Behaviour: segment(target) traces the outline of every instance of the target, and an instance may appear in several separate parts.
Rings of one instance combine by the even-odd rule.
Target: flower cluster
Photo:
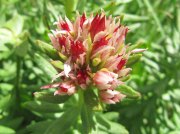
[[[124,83],[120,80],[127,75],[131,70],[131,68],[126,68],[126,64],[131,53],[141,52],[145,50],[138,49],[131,51],[127,51],[127,47],[125,44],[125,38],[128,31],[127,27],[120,24],[120,18],[112,18],[112,16],[106,17],[103,12],[95,16],[91,15],[88,19],[84,13],[81,17],[78,13],[77,17],[74,22],[71,22],[66,16],[64,20],[60,17],[58,21],[54,24],[58,26],[56,30],[52,30],[52,34],[48,34],[55,49],[56,49],[64,63],[64,69],[59,71],[59,73],[53,79],[53,81],[60,77],[62,81],[60,82],[44,86],[41,88],[58,88],[54,94],[57,95],[71,95],[77,92],[78,89],[86,90],[89,85],[95,85],[98,89],[99,95],[102,101],[109,104],[114,104],[122,100],[126,96],[116,90],[117,86],[118,86]]]

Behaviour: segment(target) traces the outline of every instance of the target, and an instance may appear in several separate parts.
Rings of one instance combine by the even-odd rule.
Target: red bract
[[[93,51],[100,47],[104,46],[108,44],[108,39],[106,39],[106,35],[105,37],[103,37],[99,40],[95,42],[94,42],[92,50]]]
[[[113,104],[120,101],[125,96],[120,93],[116,91],[116,87],[124,83],[119,80],[128,75],[132,68],[126,68],[126,63],[128,60],[130,54],[145,51],[142,49],[137,49],[133,51],[127,51],[127,46],[125,46],[125,38],[128,31],[127,27],[120,24],[119,18],[106,17],[103,12],[93,17],[92,14],[90,18],[86,17],[85,13],[81,16],[78,14],[74,22],[72,22],[67,18],[64,20],[60,17],[58,22],[54,23],[57,25],[57,29],[52,31],[53,34],[48,34],[51,40],[54,47],[57,51],[64,63],[64,71],[60,72],[55,76],[54,75],[53,81],[59,77],[64,79],[60,82],[41,87],[44,88],[59,88],[55,93],[55,95],[72,95],[77,91],[79,87],[84,90],[91,85],[96,86],[99,90],[99,95],[102,101],[106,103]]]
[[[85,14],[83,14],[80,19],[80,27],[82,28],[84,21],[85,23],[86,18]]]
[[[93,40],[95,35],[99,32],[102,31],[106,30],[105,29],[105,15],[101,16],[102,15],[97,14],[91,23],[90,31],[91,39]]]
[[[57,39],[59,39],[59,43],[61,47],[65,47],[66,43],[66,37],[64,36],[62,36]]]
[[[126,63],[126,59],[121,59],[121,60],[117,66],[118,70],[121,70]]]
[[[61,25],[62,30],[70,31],[69,25],[65,22],[63,22],[59,25]]]
[[[78,58],[79,58],[80,55],[85,52],[85,49],[82,43],[83,42],[78,41],[74,42],[75,41],[71,41],[71,52],[72,58],[74,61]]]

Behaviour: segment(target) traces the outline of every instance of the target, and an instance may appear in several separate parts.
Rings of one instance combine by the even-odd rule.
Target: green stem
[[[85,93],[88,91],[82,91],[84,90],[80,89],[79,94],[79,104],[81,116],[82,124],[82,133],[85,134],[90,134],[92,130],[93,122],[93,112],[91,107],[87,104],[86,99],[87,99],[85,95]]]
[[[20,81],[20,75],[21,65],[21,61],[20,57],[17,57],[16,73],[15,86],[15,91],[14,89],[15,93],[16,105],[18,107],[20,107],[20,100],[21,102],[20,97],[20,93],[19,89]]]

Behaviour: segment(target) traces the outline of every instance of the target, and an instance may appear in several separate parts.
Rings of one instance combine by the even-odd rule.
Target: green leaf
[[[9,121],[5,123],[6,125],[7,126],[16,130],[17,129],[19,128],[22,123],[24,119],[23,117],[18,117],[16,118],[15,118],[8,120]]]
[[[87,0],[79,0],[78,2],[77,9],[81,14],[84,10],[85,5],[86,7]]]
[[[139,21],[137,22],[142,21],[146,21],[150,19],[146,16],[140,16],[132,14],[126,14],[125,12],[124,16],[125,16],[123,20],[126,21]]]
[[[131,51],[137,48],[139,48],[143,45],[143,41],[138,41],[140,42],[135,43],[137,44],[131,45],[127,48],[127,52]]]
[[[63,70],[64,69],[64,65],[63,62],[62,62],[58,60],[54,61],[51,61],[51,63],[55,68]]]
[[[54,77],[57,73],[57,72],[53,66],[44,58],[38,54],[35,54],[34,59],[37,64],[43,71],[47,76],[50,76],[50,78]]]
[[[31,125],[27,126],[27,131],[31,133],[32,134],[44,134],[48,126],[49,126],[54,122],[52,121],[43,121],[39,122],[35,122],[37,123],[33,122]]]
[[[24,103],[23,102],[23,106],[28,109],[32,111],[43,113],[49,113],[62,112],[63,106],[59,104],[58,106],[58,104],[54,104],[45,102],[37,101],[29,101]]]
[[[20,40],[16,43],[15,50],[15,54],[21,57],[23,57],[27,54],[29,47],[27,40],[28,35],[29,34],[25,32],[25,33],[22,34],[21,37],[18,37],[22,39],[18,39]]]
[[[4,27],[8,28],[13,31],[13,32],[15,35],[19,35],[22,31],[24,23],[24,18],[20,15],[16,13],[13,17],[12,19],[11,19],[7,22],[6,23]]]
[[[107,129],[110,129],[110,125],[107,119],[102,117],[101,115],[97,114],[96,117],[97,123],[98,123],[103,126]]]
[[[12,129],[11,128],[0,125],[0,134],[15,134],[16,132]]]
[[[113,122],[106,119],[104,115],[97,114],[96,117],[97,121],[100,125],[98,127],[99,130],[102,130],[107,133],[107,132],[113,134],[129,134],[125,127],[118,123]]]
[[[90,133],[95,124],[94,125],[93,117],[93,113],[92,109],[85,104],[84,103],[81,109],[81,114],[82,126],[82,130],[83,134],[87,134]]]
[[[39,47],[41,51],[48,55],[50,58],[55,59],[59,59],[58,53],[57,52],[53,47],[53,46],[49,44],[39,40],[36,41],[36,42]]]
[[[51,124],[46,130],[44,134],[57,134],[62,133],[62,134],[66,132],[66,131],[70,129],[70,128],[77,119],[77,118],[79,115],[79,108],[77,107],[73,107],[64,112],[64,114],[58,119]]]
[[[64,0],[64,5],[66,13],[66,14],[68,17],[68,18],[72,19],[73,12],[75,11],[77,6],[78,0],[66,0],[65,2]]]
[[[13,43],[15,40],[15,38],[12,31],[10,29],[4,28],[0,28],[0,41],[1,39],[0,44],[1,48],[0,46],[0,51],[7,51],[8,49],[8,47],[4,44],[7,43]]]
[[[117,121],[119,116],[119,113],[117,112],[108,112],[104,114],[104,117],[109,120],[112,121]]]
[[[100,103],[98,98],[94,91],[93,87],[91,87],[87,89],[84,93],[84,98],[85,104],[93,110],[96,111],[102,111],[103,110],[99,103]]]
[[[180,130],[180,129],[178,130],[174,130],[168,133],[171,134],[179,134]]]
[[[128,75],[126,76],[125,76],[121,78],[119,79],[124,82],[130,79],[131,77],[132,76]]]
[[[34,94],[36,99],[38,100],[47,102],[52,103],[58,104],[66,102],[70,97],[71,96],[65,95],[66,96],[62,96],[56,95],[55,97],[53,93],[39,92],[35,92]]]
[[[93,127],[94,128],[95,128],[95,124],[93,120],[93,109],[96,105],[97,107],[98,101],[97,96],[95,94],[92,87],[89,87],[87,90],[83,91],[80,89],[78,93],[79,93],[79,104],[81,111],[82,128],[82,133],[85,134],[90,133]]]
[[[136,91],[130,87],[126,85],[121,85],[119,86],[115,89],[121,92],[121,93],[126,95],[127,98],[140,99],[141,97],[140,93]]]
[[[11,100],[11,95],[8,95],[6,96],[2,98],[1,97],[0,104],[0,109],[4,110],[5,109],[9,106],[10,98]]]
[[[142,56],[142,54],[135,54],[131,56],[129,56],[128,62],[126,64],[127,66],[131,66],[137,62],[139,61]]]

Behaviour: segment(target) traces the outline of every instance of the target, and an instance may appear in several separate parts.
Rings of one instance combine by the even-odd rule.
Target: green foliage
[[[35,92],[34,94],[36,99],[42,101],[52,103],[58,104],[66,102],[70,97],[71,96],[54,96],[54,94],[53,93],[39,92]]]
[[[162,134],[166,133],[171,134],[176,134],[180,133],[180,119],[179,115],[180,111],[180,60],[180,4],[180,0],[168,0],[164,1],[146,0],[115,0],[111,1],[107,0],[56,0],[52,1],[46,0],[31,1],[9,0],[0,0],[0,12],[1,16],[0,21],[0,133],[7,134],[19,133],[24,134],[30,133],[35,134],[43,134],[76,133],[87,133],[93,127],[93,134],[128,134],[128,132],[134,134]],[[136,45],[130,45],[129,51],[137,47],[143,43],[142,47],[148,48],[141,58],[141,54],[135,54],[130,57],[127,66],[133,65],[133,69],[130,81],[129,76],[122,81],[127,81],[127,86],[121,86],[117,89],[128,96],[120,103],[114,105],[108,106],[104,114],[96,112],[102,110],[104,105],[97,105],[98,98],[95,97],[93,89],[87,92],[83,92],[84,98],[82,97],[85,103],[81,104],[76,95],[72,97],[66,96],[55,96],[51,93],[53,89],[47,92],[38,91],[42,85],[49,82],[57,72],[54,68],[59,69],[63,69],[62,61],[67,58],[60,54],[55,52],[53,48],[50,44],[50,40],[47,36],[52,26],[53,22],[57,19],[59,15],[65,16],[65,13],[72,21],[76,10],[82,13],[86,11],[87,15],[98,12],[102,8],[107,15],[118,16],[122,18],[121,22],[129,27],[129,32],[127,35],[126,43],[131,43]],[[93,111],[96,111],[95,117],[91,115]],[[135,60],[140,62],[135,64]],[[141,99],[138,98],[141,93]]]

